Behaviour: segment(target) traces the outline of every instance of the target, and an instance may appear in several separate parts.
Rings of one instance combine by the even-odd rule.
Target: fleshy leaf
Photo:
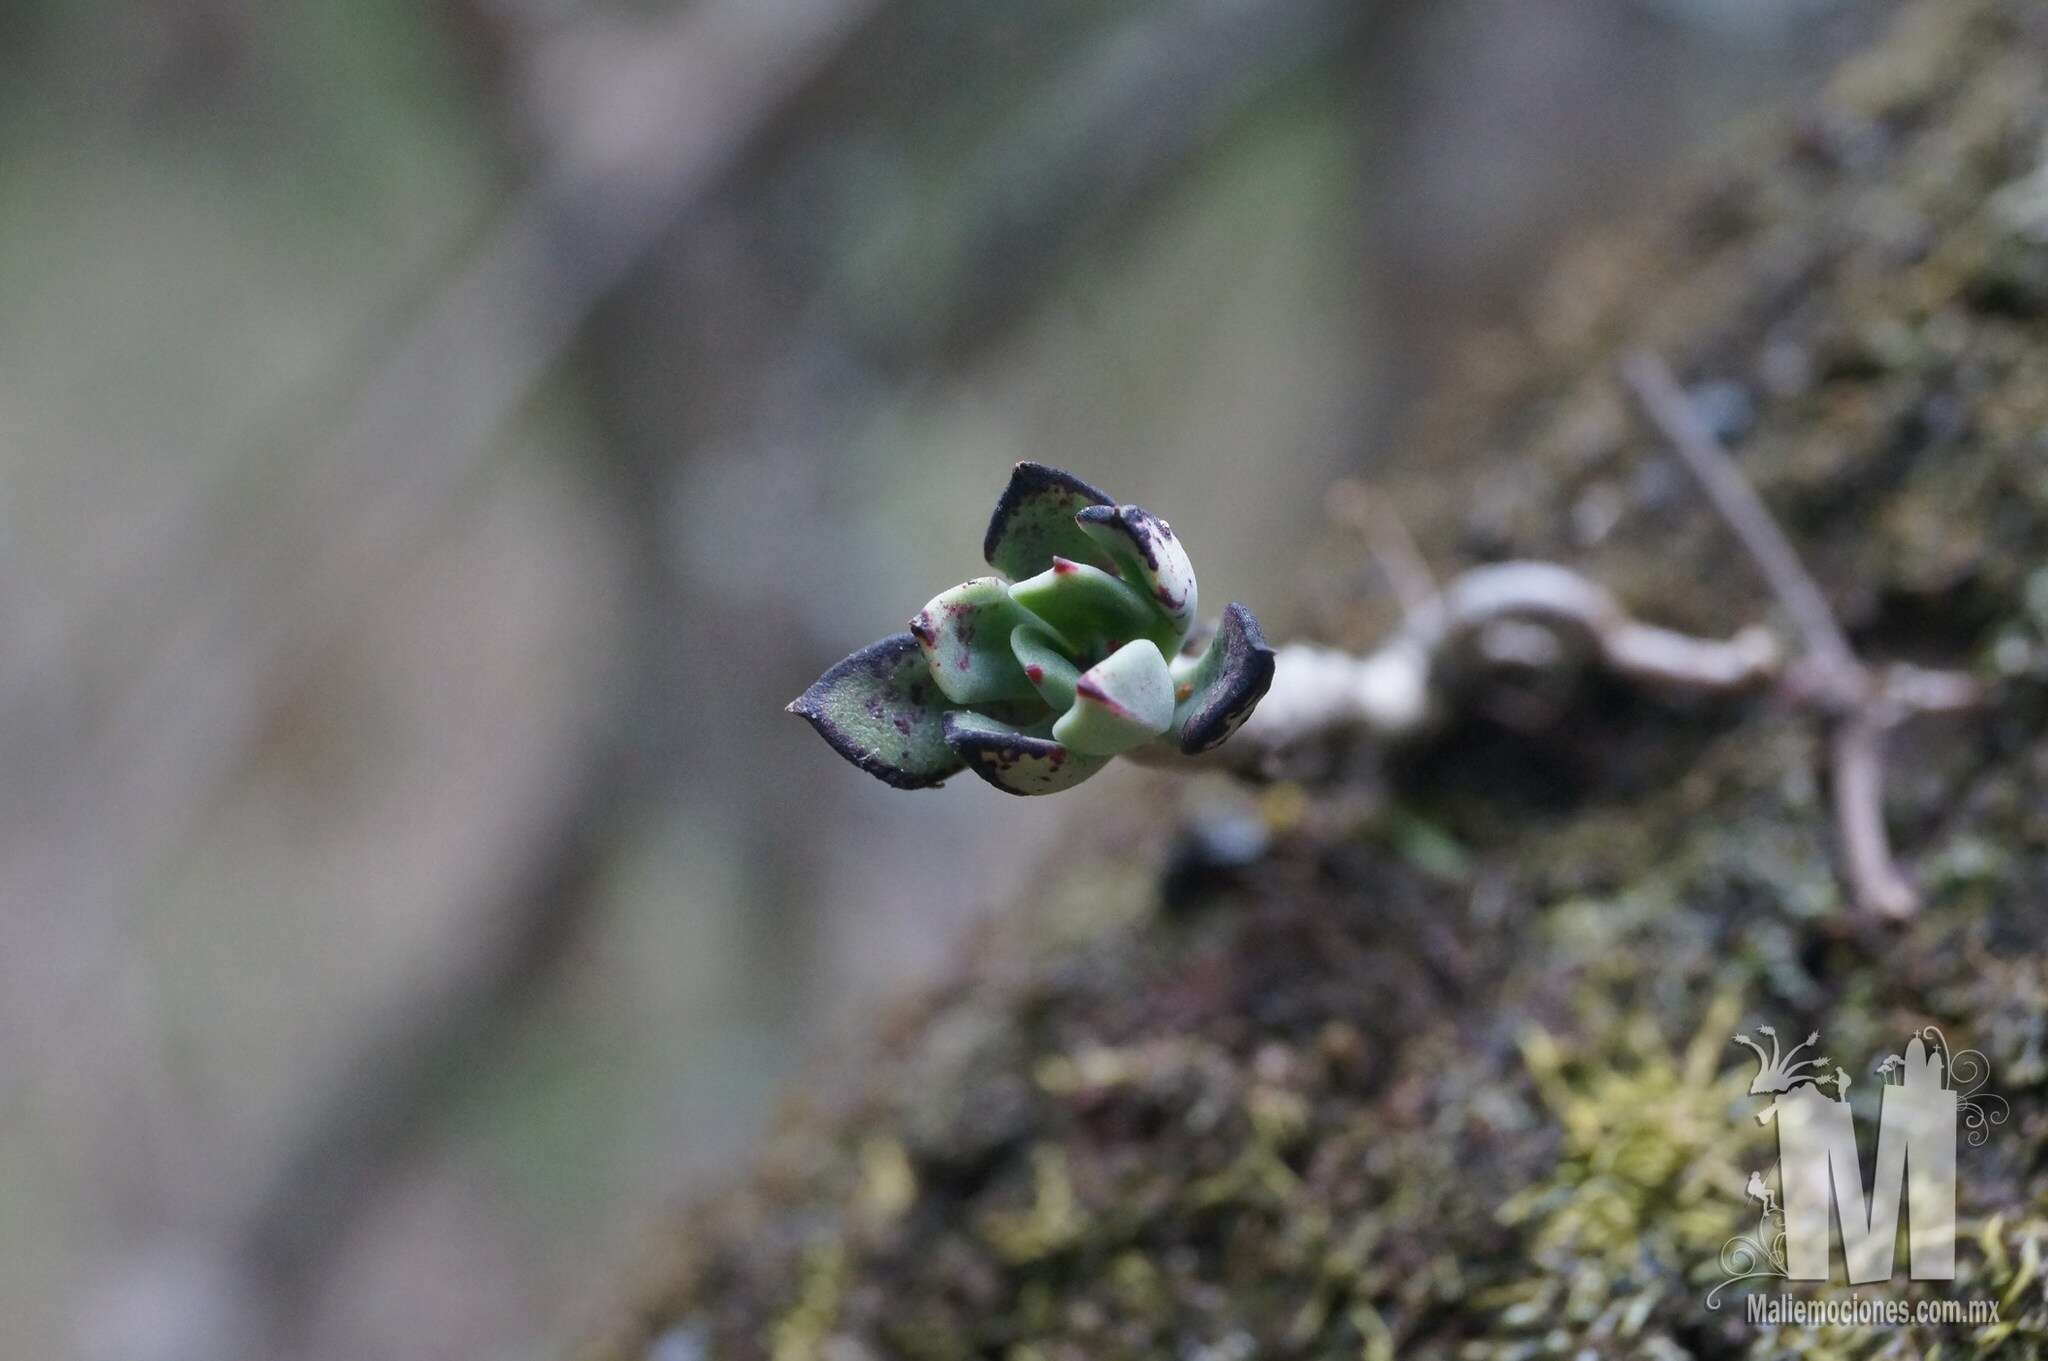
[[[1078,785],[1108,764],[1109,757],[1080,754],[1045,736],[1034,734],[972,711],[958,710],[947,713],[944,723],[945,739],[952,751],[976,774],[996,788],[1015,795],[1033,795],[1057,792]]]
[[[1069,473],[1027,460],[1015,465],[1011,479],[998,502],[985,535],[984,556],[988,564],[1015,582],[1049,569],[1056,555],[1106,569],[1113,563],[1075,523],[1075,514],[1085,507],[1111,504],[1111,497]]]
[[[1076,514],[1080,528],[1098,542],[1118,562],[1124,580],[1144,590],[1175,628],[1176,637],[1185,635],[1195,620],[1197,605],[1196,577],[1187,552],[1167,522],[1136,505],[1085,507]]]
[[[1186,694],[1177,704],[1172,730],[1173,739],[1185,754],[1194,755],[1219,745],[1246,720],[1272,683],[1275,655],[1265,641],[1254,616],[1240,603],[1229,604],[1205,653],[1174,666],[1179,692]]]
[[[1016,628],[1036,621],[1010,597],[1007,583],[992,576],[973,579],[936,596],[910,623],[910,629],[928,661],[932,675],[947,698],[958,704],[978,704],[990,701],[1031,697],[1036,692],[1009,645]]]
[[[1077,683],[1074,706],[1053,725],[1053,738],[1079,752],[1107,757],[1131,749],[1169,730],[1175,713],[1174,683],[1164,658],[1154,643],[1142,639],[1129,643],[1083,674]]]
[[[1011,637],[1012,649],[1026,676],[1047,704],[1056,712],[1063,712],[1072,706],[1080,670],[1065,654],[1055,635],[1043,624],[1030,624],[1018,628]]]
[[[906,632],[889,636],[838,662],[786,709],[805,718],[838,753],[867,772],[898,788],[913,789],[934,786],[963,767],[963,762],[946,743],[944,729],[945,703],[916,638]]]
[[[1079,648],[1092,648],[1140,637],[1152,637],[1170,634],[1170,628],[1141,592],[1102,569],[1057,556],[1049,569],[1009,587],[1011,598]]]

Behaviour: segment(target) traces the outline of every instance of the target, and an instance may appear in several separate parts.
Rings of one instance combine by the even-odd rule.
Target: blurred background
[[[1017,887],[1063,821],[1145,793],[1145,774],[1116,770],[1063,800],[1013,801],[964,777],[942,794],[893,794],[838,759],[781,706],[820,671],[978,568],[982,525],[1015,459],[1052,461],[1169,516],[1192,546],[1209,600],[1245,599],[1277,637],[1312,631],[1298,547],[1333,476],[1365,472],[1457,347],[1501,320],[1560,241],[1652,193],[1673,156],[1760,102],[1796,94],[1886,14],[1886,0],[566,0],[10,0],[0,11],[0,1296],[10,1355],[132,1360],[558,1356],[598,1317],[672,1198],[734,1172],[802,1064],[941,964]]]

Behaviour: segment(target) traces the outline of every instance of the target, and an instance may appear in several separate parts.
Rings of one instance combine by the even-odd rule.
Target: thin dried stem
[[[1883,753],[1884,725],[1874,708],[1867,708],[1838,722],[1831,737],[1832,782],[1835,816],[1842,849],[1844,873],[1861,908],[1892,920],[1910,917],[1918,908],[1918,893],[1899,869],[1892,854],[1883,815],[1884,763]]]
[[[1894,920],[1912,915],[1918,896],[1892,855],[1884,820],[1884,738],[1889,728],[1917,713],[1958,711],[1980,702],[1979,688],[1968,676],[1899,664],[1874,674],[1857,655],[1826,597],[1761,499],[1661,359],[1646,353],[1628,359],[1623,376],[1648,418],[1669,442],[1754,561],[1803,640],[1805,656],[1789,669],[1769,632],[1753,626],[1726,640],[1697,638],[1636,620],[1599,584],[1556,563],[1514,562],[1472,569],[1438,588],[1400,518],[1355,483],[1339,483],[1326,504],[1332,519],[1361,535],[1405,607],[1404,622],[1384,644],[1364,656],[1302,643],[1279,648],[1272,689],[1241,733],[1213,759],[1238,769],[1271,774],[1302,748],[1352,732],[1392,743],[1422,735],[1444,720],[1461,677],[1505,665],[1560,673],[1588,663],[1641,686],[1701,694],[1739,694],[1776,682],[1786,700],[1828,720],[1833,802],[1844,879],[1858,907]]]
[[[1622,376],[1648,419],[1664,435],[1756,564],[1803,639],[1812,683],[1800,697],[1821,706],[1834,721],[1829,735],[1833,800],[1844,874],[1855,902],[1866,911],[1894,919],[1910,916],[1918,907],[1918,894],[1893,857],[1884,820],[1884,733],[1913,713],[1957,710],[1978,702],[1977,686],[1965,676],[1904,666],[1889,668],[1879,684],[1856,653],[1826,597],[1737,464],[1706,424],[1665,362],[1644,351],[1625,360]]]
[[[1864,670],[1825,595],[1747,479],[1663,361],[1652,353],[1640,352],[1626,359],[1621,374],[1647,417],[1672,446],[1717,511],[1754,560],[1814,659],[1842,680],[1864,676]]]
[[[1635,620],[1600,584],[1567,568],[1546,562],[1509,562],[1470,569],[1420,601],[1390,638],[1365,656],[1311,644],[1292,644],[1279,648],[1272,688],[1241,732],[1215,754],[1215,762],[1257,772],[1269,772],[1299,748],[1350,732],[1389,742],[1411,739],[1431,730],[1447,712],[1456,677],[1475,665],[1483,668],[1505,630],[1532,631],[1545,639],[1546,665],[1566,668],[1589,663],[1630,682],[1667,691],[1718,695],[1751,692],[1778,677],[1781,659],[1774,639],[1763,629],[1750,628],[1727,640],[1696,638]]]

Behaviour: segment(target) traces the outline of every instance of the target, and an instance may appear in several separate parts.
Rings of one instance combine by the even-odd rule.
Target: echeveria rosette
[[[1249,610],[1231,603],[1204,646],[1190,642],[1199,597],[1187,553],[1168,523],[1137,506],[1116,504],[1100,490],[1061,470],[1025,461],[1017,465],[986,532],[983,555],[995,574],[977,577],[938,595],[912,619],[909,631],[882,639],[835,665],[792,704],[843,757],[898,788],[933,787],[964,767],[1013,795],[1052,793],[1079,784],[1122,754],[1146,747],[1196,755],[1219,744],[1248,717],[1271,683],[1274,657]]]

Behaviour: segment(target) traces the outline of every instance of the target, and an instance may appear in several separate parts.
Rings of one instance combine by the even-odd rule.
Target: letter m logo
[[[1953,1279],[1958,1097],[1942,1080],[1942,1058],[1914,1038],[1903,1060],[1904,1083],[1883,1085],[1875,1171],[1866,1194],[1851,1110],[1846,1100],[1831,1097],[1810,1081],[1783,1092],[1759,1120],[1774,1116],[1778,1124],[1787,1272],[1790,1279],[1825,1280],[1830,1275],[1830,1221],[1838,1216],[1850,1284],[1865,1284],[1891,1278],[1901,1202],[1907,1211],[1910,1275],[1916,1279]]]

